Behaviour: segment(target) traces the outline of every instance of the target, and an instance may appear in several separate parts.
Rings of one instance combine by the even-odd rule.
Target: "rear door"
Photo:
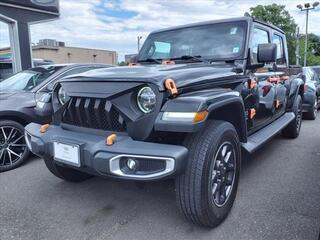
[[[286,104],[286,99],[287,101],[286,94],[287,89],[285,86],[285,82],[283,81],[279,81],[278,83],[274,83],[275,92],[274,113],[274,117],[276,118],[283,114],[285,112]],[[276,44],[277,46],[277,57],[276,64],[278,69],[285,69],[289,66],[288,65],[286,58],[284,46],[285,46],[284,37],[281,33],[274,31],[272,33],[272,43]],[[273,74],[276,76],[281,76],[285,75],[285,73],[280,71],[278,71]]]

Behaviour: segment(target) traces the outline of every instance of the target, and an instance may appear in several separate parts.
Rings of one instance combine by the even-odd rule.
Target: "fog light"
[[[130,158],[127,160],[127,167],[131,170],[135,170],[137,164],[135,160]]]

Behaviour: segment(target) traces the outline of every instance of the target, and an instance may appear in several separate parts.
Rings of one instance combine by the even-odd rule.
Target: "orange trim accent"
[[[287,80],[289,80],[289,76],[282,76],[281,75],[280,80],[286,81]]]
[[[161,64],[164,65],[174,65],[175,63],[175,61],[169,60],[163,60]]]
[[[139,63],[129,63],[128,66],[141,66],[141,64]]]
[[[256,88],[257,84],[257,81],[255,79],[251,79],[247,82],[250,82],[248,84],[248,88],[251,89]]]
[[[280,77],[269,77],[267,80],[268,82],[278,84],[280,81],[281,80]]]
[[[49,124],[45,124],[41,126],[40,129],[40,133],[43,133],[47,132],[48,129],[50,125]]]
[[[171,94],[172,95],[174,96],[178,94],[178,91],[175,83],[173,79],[169,79],[165,80],[165,87]]]
[[[105,145],[111,146],[109,145],[113,145],[117,137],[117,135],[116,134],[113,134],[109,135],[106,139],[105,143],[107,144]]]
[[[261,69],[257,69],[256,72],[257,73],[266,73],[270,71],[268,69],[260,68]]]
[[[193,119],[193,123],[197,123],[202,121],[205,120],[208,115],[208,111],[206,109],[205,111],[199,112],[196,113]]]
[[[248,110],[248,116],[251,120],[252,119],[254,118],[256,114],[256,110],[253,108],[252,108]]]
[[[279,100],[275,100],[274,103],[275,108],[279,108],[280,104],[280,101]]]

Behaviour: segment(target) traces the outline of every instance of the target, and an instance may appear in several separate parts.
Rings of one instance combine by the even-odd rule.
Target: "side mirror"
[[[277,45],[272,43],[269,43],[265,44],[259,44],[258,46],[257,59],[259,63],[272,63],[276,62],[277,58]]]

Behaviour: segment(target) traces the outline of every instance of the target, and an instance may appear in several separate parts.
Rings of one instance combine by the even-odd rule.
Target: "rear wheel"
[[[294,103],[293,110],[295,117],[289,125],[285,128],[282,131],[283,136],[287,137],[288,138],[297,138],[299,135],[301,127],[302,119],[302,99],[300,95],[298,95]]]
[[[18,167],[27,161],[29,154],[29,150],[26,144],[24,136],[24,126],[17,122],[9,120],[0,121],[0,172],[7,171]]]
[[[87,174],[74,169],[58,165],[54,162],[52,158],[43,157],[46,165],[50,172],[54,174],[57,177],[70,182],[81,182],[86,180],[92,177],[92,175]]]
[[[240,145],[237,133],[232,124],[222,121],[211,121],[204,130],[198,133],[187,136],[185,143],[189,150],[188,160],[185,172],[176,179],[176,190],[178,205],[186,217],[191,221],[197,224],[207,227],[214,227],[221,223],[228,215],[232,207],[236,195],[238,184],[240,171],[241,157]]]

